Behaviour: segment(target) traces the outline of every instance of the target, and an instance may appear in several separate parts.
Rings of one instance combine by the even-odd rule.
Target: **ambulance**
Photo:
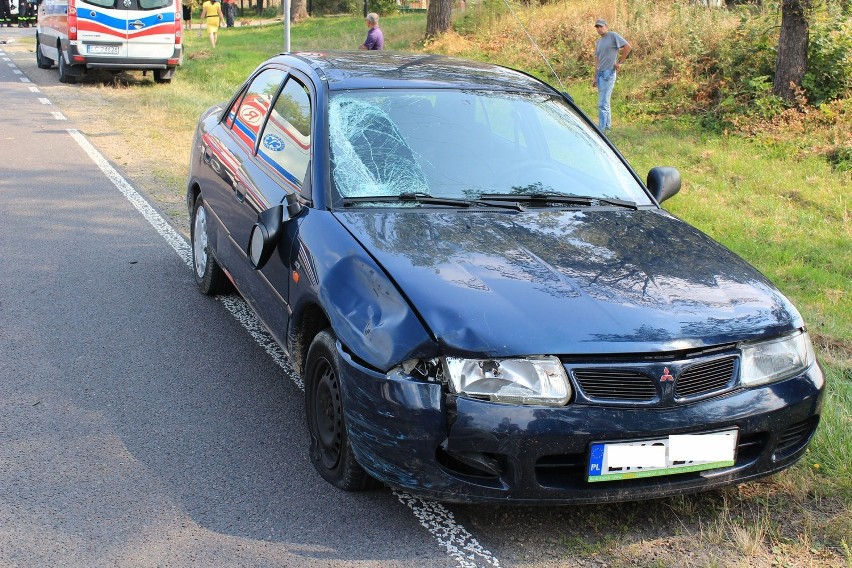
[[[133,70],[152,71],[156,83],[169,83],[182,59],[182,29],[180,0],[41,0],[38,7],[36,45],[37,66],[46,70],[54,65],[58,67],[60,82],[72,84],[90,69],[104,69],[112,71]]]

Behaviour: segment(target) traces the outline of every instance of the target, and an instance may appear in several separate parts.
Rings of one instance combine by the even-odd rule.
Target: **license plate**
[[[591,447],[587,478],[588,482],[612,481],[692,472],[734,466],[738,432],[737,428],[718,432],[682,435],[672,435],[666,438],[625,442],[608,442],[593,443]]]
[[[119,46],[97,45],[87,45],[87,52],[91,54],[100,54],[119,55]]]

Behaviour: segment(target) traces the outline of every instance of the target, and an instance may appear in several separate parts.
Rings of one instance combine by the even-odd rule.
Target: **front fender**
[[[359,360],[377,370],[386,372],[406,359],[434,357],[437,353],[437,345],[407,300],[385,272],[341,224],[327,211],[308,210],[301,221],[299,232],[298,268],[308,276],[295,286],[292,295],[294,307],[309,300],[308,296],[316,297],[340,342]],[[311,293],[300,283],[310,280]]]

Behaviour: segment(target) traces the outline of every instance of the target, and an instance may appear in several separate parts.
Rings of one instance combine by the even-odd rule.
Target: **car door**
[[[219,239],[219,250],[240,291],[278,339],[283,343],[289,318],[288,295],[289,291],[290,259],[296,232],[296,223],[287,223],[272,259],[259,271],[253,270],[246,254],[251,231],[260,213],[285,201],[286,195],[300,192],[310,163],[312,108],[307,82],[286,75],[284,69],[268,68],[256,75],[213,133],[205,138],[204,159],[214,173],[217,191],[205,192],[205,198],[221,221],[226,233],[226,239]]]

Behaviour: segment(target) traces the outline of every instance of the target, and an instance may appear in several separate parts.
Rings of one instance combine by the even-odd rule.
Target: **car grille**
[[[639,401],[651,401],[657,396],[657,391],[650,377],[640,372],[622,369],[600,369],[588,368],[586,369],[575,369],[573,373],[581,388],[588,397],[593,399]]]
[[[675,393],[676,398],[688,398],[725,389],[730,385],[734,377],[736,357],[729,357],[699,364],[689,367],[682,372],[676,382]]]

